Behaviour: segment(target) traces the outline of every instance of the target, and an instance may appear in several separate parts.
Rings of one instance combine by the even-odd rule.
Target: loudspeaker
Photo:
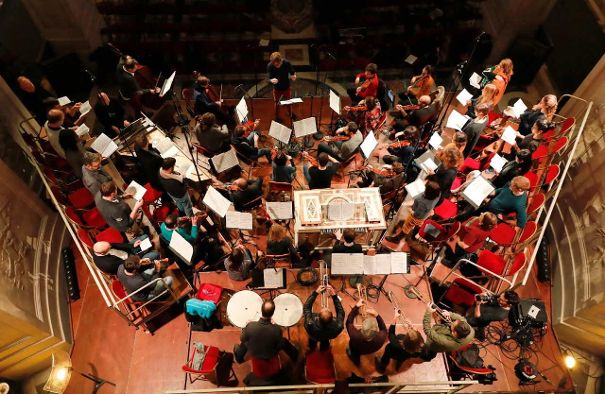
[[[518,327],[527,322],[532,327],[542,328],[547,322],[546,308],[543,301],[538,299],[528,299],[526,300],[521,300],[516,306],[512,307],[509,313],[509,322],[514,327]]]
[[[550,282],[551,278],[551,272],[550,261],[548,251],[548,240],[546,235],[542,240],[539,246],[538,252],[536,256],[536,262],[538,269],[538,280],[541,282]]]
[[[71,248],[67,247],[62,250],[62,258],[66,280],[69,295],[71,300],[77,300],[80,298],[80,294],[78,282],[77,275],[75,267],[75,259]]]

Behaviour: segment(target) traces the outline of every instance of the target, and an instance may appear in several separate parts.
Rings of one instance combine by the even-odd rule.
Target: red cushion
[[[143,197],[143,199],[144,203],[149,204],[155,201],[161,197],[162,196],[162,192],[158,191],[151,186],[150,183],[148,183],[144,185],[145,189],[147,190]]]
[[[448,219],[452,218],[456,216],[458,211],[458,207],[457,204],[449,200],[445,199],[440,205],[435,208],[434,213],[438,216],[443,219]]]
[[[85,188],[83,187],[73,192],[68,195],[68,199],[71,205],[76,209],[83,209],[93,205],[94,203],[94,198],[90,192]]]
[[[183,371],[193,373],[205,374],[213,372],[217,364],[220,353],[218,347],[214,346],[207,347],[205,356],[201,368],[197,370],[191,368],[191,364],[195,356],[196,351],[194,347],[191,357],[191,362],[183,366]]]
[[[481,163],[477,160],[469,157],[465,159],[463,163],[460,167],[461,172],[465,172],[469,170],[479,170]]]
[[[204,283],[199,289],[196,295],[197,299],[210,301],[218,304],[219,300],[220,300],[223,288],[220,286],[209,283]]]
[[[78,239],[79,237],[80,241],[88,247],[92,249],[93,247],[94,242],[93,241],[86,230],[79,228],[77,231]]]
[[[489,234],[489,238],[499,245],[509,245],[513,242],[516,232],[514,228],[509,225],[505,223],[500,223],[494,227]]]
[[[444,296],[444,299],[452,304],[457,305],[461,305],[469,307],[475,303],[474,293],[471,293],[460,287],[454,284],[452,284],[448,289]]]
[[[124,238],[120,232],[113,228],[110,227],[98,233],[95,237],[96,241],[98,242],[105,241],[111,243],[120,243],[124,242]]]
[[[82,215],[85,223],[90,226],[97,228],[105,227],[107,224],[105,220],[100,213],[96,207],[86,212]]]
[[[490,251],[485,250],[480,253],[479,258],[477,264],[480,268],[482,267],[497,275],[502,275],[505,267],[505,262],[502,256],[497,255]],[[487,274],[491,275],[489,272],[482,270]]]
[[[256,377],[261,378],[267,378],[276,375],[280,371],[281,367],[281,363],[278,354],[271,359],[267,360],[252,358],[252,371]]]
[[[307,354],[306,359],[306,379],[316,384],[327,384],[335,382],[334,359],[330,349],[323,351],[316,350]]]

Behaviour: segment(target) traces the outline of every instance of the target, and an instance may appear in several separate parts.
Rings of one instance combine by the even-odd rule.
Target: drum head
[[[227,305],[227,317],[232,324],[243,329],[249,321],[258,321],[261,316],[261,310],[263,302],[262,298],[255,292],[248,290],[243,290],[234,294],[229,301]]]
[[[275,311],[273,317],[273,321],[277,324],[283,327],[289,327],[295,325],[303,317],[303,304],[299,297],[290,293],[282,293],[273,300],[275,304]]]

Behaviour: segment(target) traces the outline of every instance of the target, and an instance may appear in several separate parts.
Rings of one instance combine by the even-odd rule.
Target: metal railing
[[[404,383],[400,382],[376,383],[356,383],[346,385],[348,392],[364,392],[385,394],[406,393],[427,393],[442,394],[455,393],[463,389],[472,385],[478,384],[478,381],[472,380],[463,380],[464,381],[428,382]],[[181,390],[165,390],[163,394],[172,394],[237,393],[242,394],[253,393],[269,393],[300,394],[304,393],[313,394],[322,394],[335,393],[336,384],[308,384],[303,385],[267,386],[222,388],[197,389]]]

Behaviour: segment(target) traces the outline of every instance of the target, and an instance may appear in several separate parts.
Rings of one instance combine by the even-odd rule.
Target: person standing
[[[421,358],[421,350],[424,344],[424,340],[419,332],[409,326],[406,334],[396,334],[396,329],[397,323],[401,315],[399,311],[396,311],[389,329],[389,342],[386,346],[382,357],[376,359],[376,367],[378,372],[384,373],[391,359],[396,360],[395,370],[399,370],[403,362],[410,358]]]
[[[440,352],[452,352],[471,342],[474,338],[475,333],[473,329],[468,323],[464,317],[458,314],[443,311],[443,314],[451,320],[451,323],[440,323],[431,325],[431,316],[435,311],[430,304],[425,313],[423,320],[423,328],[427,338],[423,350],[426,353],[424,357],[428,360],[432,359]]]
[[[273,86],[273,97],[275,104],[275,111],[277,115],[277,109],[280,101],[290,99],[291,95],[290,81],[296,81],[296,73],[291,63],[286,59],[282,58],[281,52],[273,52],[270,56],[270,61],[267,66],[267,77],[269,81]]]
[[[184,182],[184,176],[175,171],[176,158],[172,157],[164,159],[159,172],[159,181],[163,188],[173,200],[179,211],[189,217],[193,216],[193,205],[186,186]]]
[[[346,326],[348,334],[350,338],[346,352],[348,357],[355,365],[359,366],[361,361],[361,355],[371,354],[377,352],[383,345],[387,337],[387,329],[383,319],[379,316],[375,310],[369,308],[365,313],[369,316],[364,316],[361,329],[356,328],[354,324],[354,320],[360,313],[360,308],[364,305],[365,301],[361,298],[356,305],[351,311],[347,319]]]
[[[304,326],[309,338],[308,346],[310,351],[314,350],[318,342],[320,343],[320,351],[328,350],[330,346],[330,341],[338,336],[344,328],[344,309],[337,295],[332,286],[319,286],[309,297],[303,306]],[[318,295],[326,291],[331,297],[333,301],[336,314],[335,318],[329,308],[322,308],[319,313],[313,313],[312,309]]]

